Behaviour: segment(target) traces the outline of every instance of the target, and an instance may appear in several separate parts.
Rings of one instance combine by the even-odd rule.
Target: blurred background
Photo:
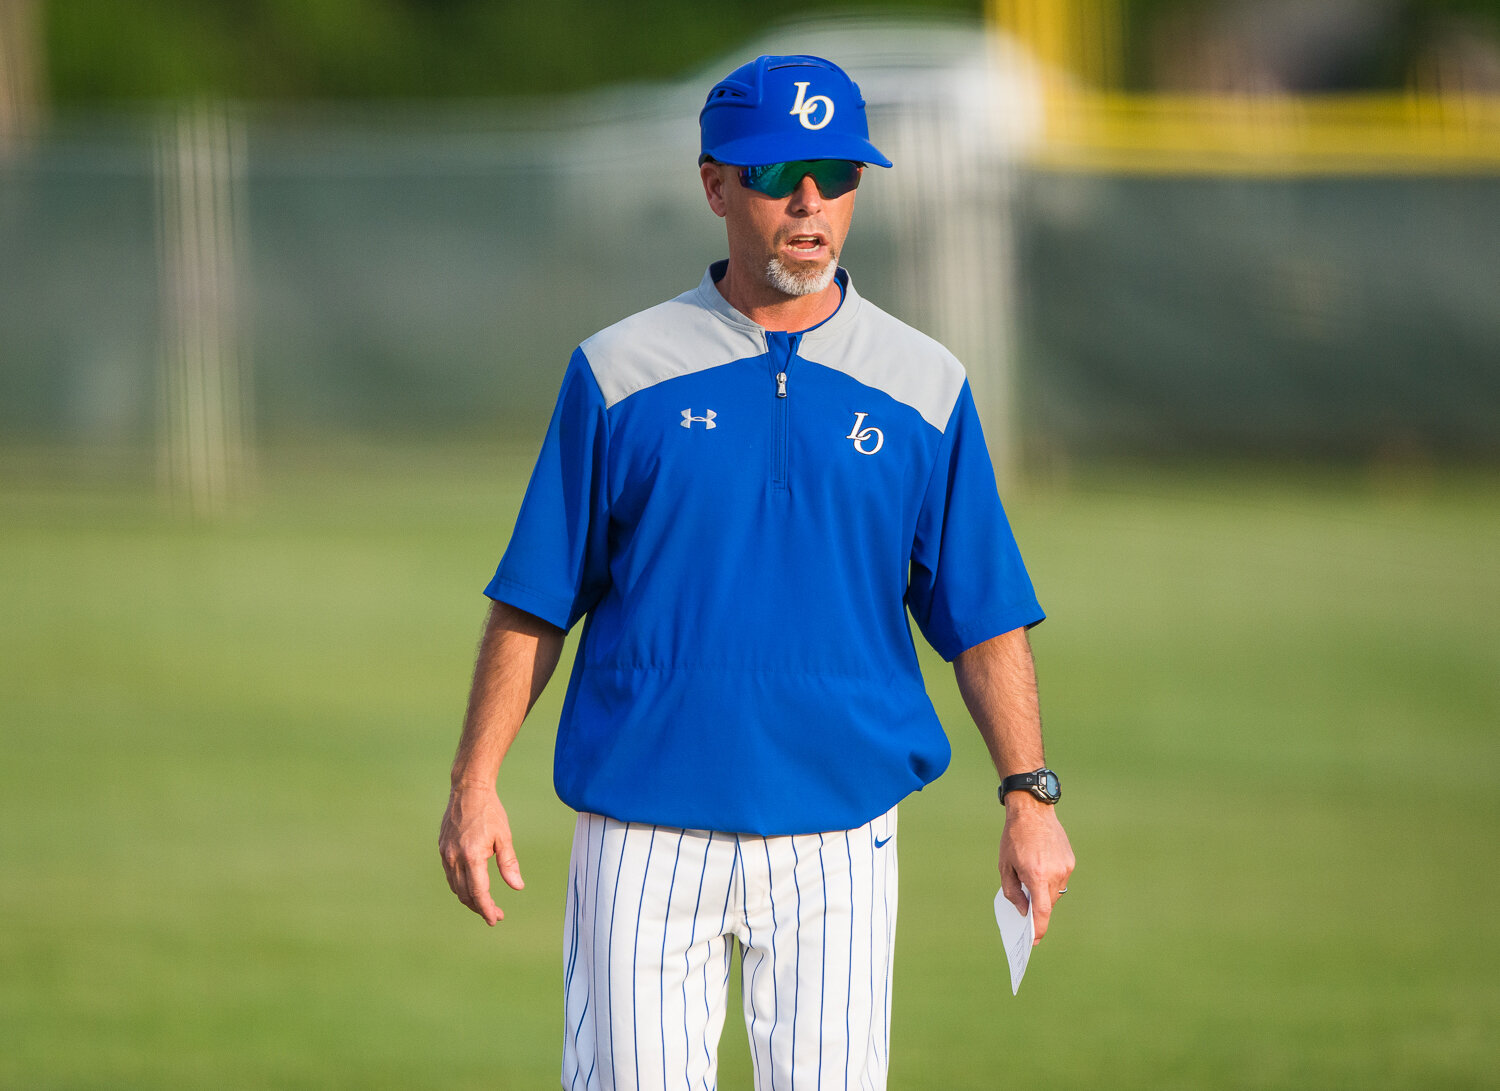
[[[1495,857],[1500,829],[1500,7],[1498,0],[952,0],[924,5],[452,0],[0,0],[0,1087],[552,1086],[556,1078],[562,884],[572,816],[551,796],[547,770],[561,684],[545,695],[501,777],[529,884],[490,934],[445,890],[434,846],[487,580],[505,542],[570,349],[599,327],[693,286],[724,245],[694,173],[697,110],[713,81],[760,52],[807,52],[836,58],[863,86],[875,141],[897,166],[867,174],[845,260],[865,296],[948,344],[969,367],[1011,517],[1051,620],[1035,632],[1050,745],[1081,870],[1018,999],[1010,998],[993,918],[994,780],[942,662],[923,662],[956,749],[953,771],[903,808],[904,876],[892,1087],[991,1087],[1023,1061],[1063,1087],[1491,1087],[1500,1068]],[[729,1021],[722,1086],[749,1087],[742,1031]]]

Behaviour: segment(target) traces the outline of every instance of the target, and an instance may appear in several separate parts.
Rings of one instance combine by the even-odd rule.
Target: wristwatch
[[[1056,773],[1049,768],[1043,767],[1032,772],[1011,775],[1002,779],[998,792],[1002,804],[1008,792],[1016,790],[1025,790],[1042,802],[1055,805],[1061,797],[1060,781]]]

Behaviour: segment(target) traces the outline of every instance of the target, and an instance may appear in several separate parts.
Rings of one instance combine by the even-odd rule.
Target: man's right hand
[[[439,840],[440,853],[449,886],[463,903],[492,926],[505,917],[491,897],[488,859],[494,855],[502,879],[514,890],[523,890],[524,883],[513,847],[508,818],[495,790],[481,785],[458,785],[453,787],[442,822]]]

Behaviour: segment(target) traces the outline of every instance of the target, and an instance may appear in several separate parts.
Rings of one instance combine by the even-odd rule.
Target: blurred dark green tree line
[[[188,95],[209,92],[252,98],[447,97],[553,93],[613,82],[675,77],[748,39],[773,22],[839,7],[786,0],[443,0],[44,0],[44,25],[53,99],[59,102]],[[983,0],[863,0],[858,11],[923,10],[979,14]]]
[[[986,0],[676,0],[0,0],[36,10],[47,83],[42,96],[60,104],[212,94],[255,99],[394,97],[463,97],[554,93],[614,82],[673,78],[733,49],[776,21],[827,13],[951,12],[979,16]],[[1500,34],[1500,0],[1118,0],[1099,0],[1122,13],[1123,84],[1140,89],[1180,89],[1206,81],[1184,58],[1203,53],[1203,42],[1281,34],[1324,55],[1313,74],[1288,77],[1303,90],[1401,89],[1423,65],[1423,51],[1462,35],[1493,42]]]

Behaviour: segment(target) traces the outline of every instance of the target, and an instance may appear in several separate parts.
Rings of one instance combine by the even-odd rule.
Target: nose
[[[801,178],[789,198],[790,206],[789,211],[805,211],[813,214],[821,209],[823,197],[811,175],[807,174]]]

